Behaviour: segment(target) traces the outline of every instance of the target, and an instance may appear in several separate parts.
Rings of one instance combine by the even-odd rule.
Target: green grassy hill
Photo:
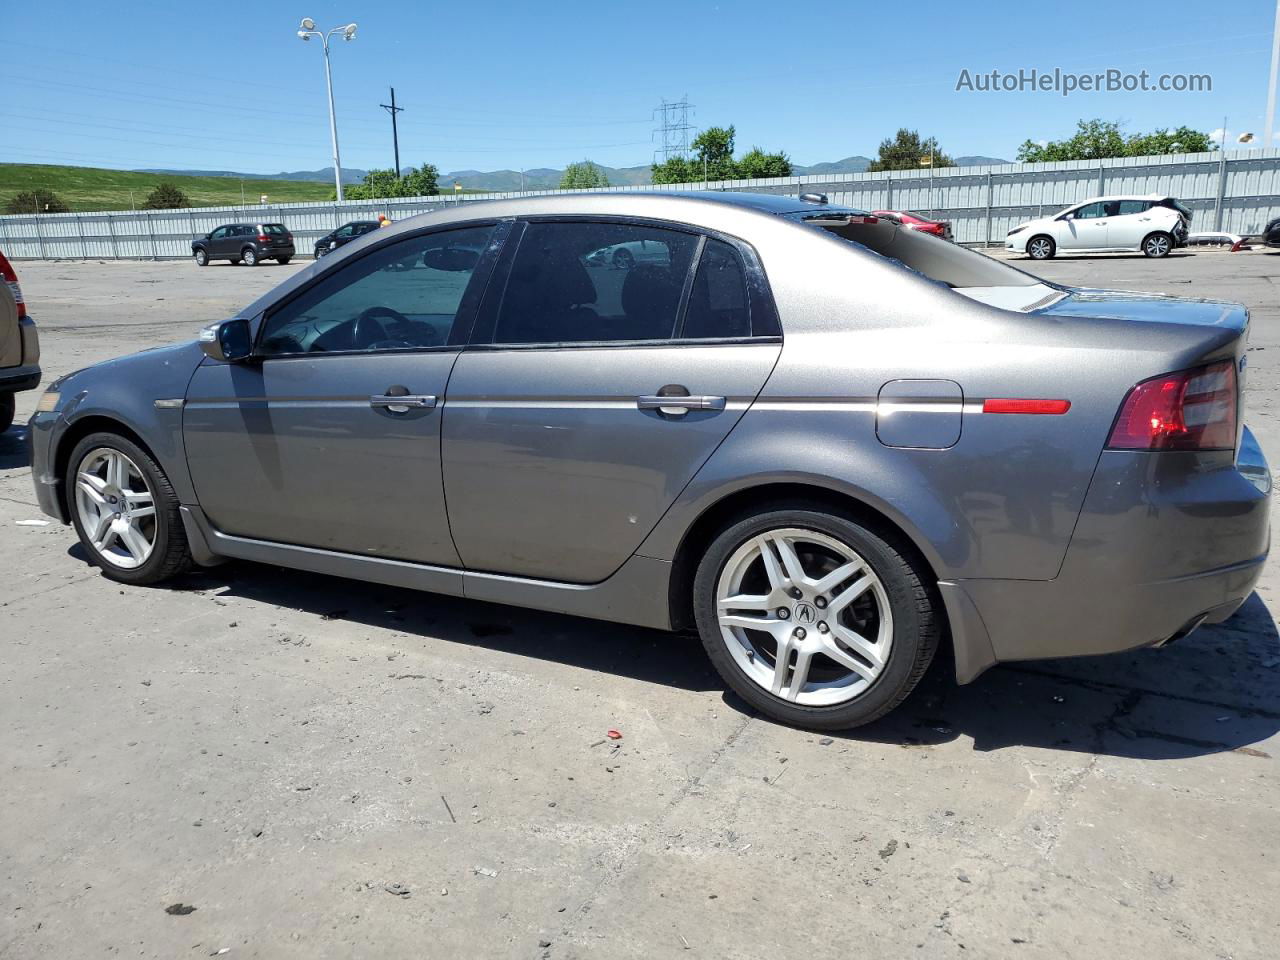
[[[52,190],[75,212],[140,209],[147,195],[162,181],[172,182],[185,192],[193,206],[240,205],[242,180],[233,178],[152,174],[83,167],[0,163],[0,212],[4,212],[9,200],[19,192],[40,188]],[[266,194],[270,204],[327,200],[333,192],[332,184],[302,181],[245,179],[243,183],[244,197],[250,204],[257,204],[261,195]]]

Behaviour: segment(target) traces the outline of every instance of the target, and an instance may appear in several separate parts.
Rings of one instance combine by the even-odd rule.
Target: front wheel
[[[848,729],[873,721],[896,707],[914,688],[932,660],[939,639],[933,599],[922,572],[894,536],[883,536],[845,517],[803,505],[749,515],[725,529],[705,552],[694,578],[694,611],[703,646],[725,682],[754,707],[784,723],[820,730]]]
[[[193,564],[175,494],[164,472],[145,450],[121,435],[106,432],[91,434],[80,441],[71,454],[66,484],[72,521],[81,542],[95,564],[112,580],[135,585],[158,583],[186,571]]]
[[[241,253],[241,260],[248,266],[253,267],[258,265],[258,257],[256,251],[253,247],[245,247]]]
[[[1169,234],[1161,232],[1149,234],[1143,241],[1142,248],[1144,255],[1150,258],[1162,258],[1168,256],[1173,248],[1173,239]]]
[[[1026,249],[1028,256],[1035,260],[1046,260],[1054,257],[1056,250],[1056,245],[1052,238],[1039,234],[1028,241]]]
[[[194,252],[194,260],[197,266],[203,267],[208,264],[208,256],[206,251],[202,247]]]

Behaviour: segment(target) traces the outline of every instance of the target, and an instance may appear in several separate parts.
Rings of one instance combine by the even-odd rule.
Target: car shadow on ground
[[[6,431],[0,432],[0,469],[16,469],[30,466],[30,456],[27,443],[27,434],[26,427],[15,425]]]
[[[956,685],[950,654],[941,652],[915,692],[885,719],[835,737],[924,749],[967,736],[979,752],[1022,746],[1145,759],[1176,759],[1231,751],[1265,758],[1270,754],[1251,746],[1280,731],[1280,635],[1265,603],[1256,593],[1228,623],[1203,628],[1171,646],[1122,654],[1000,665],[966,686]],[[725,689],[695,637],[371,584],[242,561],[191,574],[174,585],[175,590],[197,591],[295,610],[320,620],[339,620],[401,632],[429,649],[436,643],[488,649],[696,692]],[[746,715],[755,711],[737,696],[726,691],[724,703]],[[78,544],[69,552],[84,560]]]

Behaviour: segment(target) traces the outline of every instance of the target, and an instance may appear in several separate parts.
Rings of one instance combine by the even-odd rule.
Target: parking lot
[[[1255,595],[1233,619],[1157,652],[998,666],[967,687],[954,686],[944,657],[899,711],[849,735],[821,736],[765,722],[724,691],[695,639],[236,562],[191,576],[173,588],[121,588],[89,566],[70,529],[39,521],[21,429],[0,437],[0,637],[0,957],[427,957],[1063,957],[1274,958],[1280,951],[1274,894],[1280,887],[1280,645],[1274,615],[1280,568],[1273,560]],[[40,326],[46,379],[109,357],[188,337],[204,322],[224,318],[309,262],[262,266],[60,261],[16,263],[31,312]],[[1060,282],[1241,300],[1253,311],[1245,416],[1273,460],[1280,456],[1280,253],[1198,250],[1155,261],[1127,254],[1015,264]],[[21,422],[39,395],[18,395]]]

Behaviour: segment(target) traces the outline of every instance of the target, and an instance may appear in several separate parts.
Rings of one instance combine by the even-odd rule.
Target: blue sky
[[[330,153],[321,49],[293,35],[305,14],[325,28],[357,20],[358,38],[333,46],[333,65],[343,166],[391,166],[390,122],[380,106],[392,84],[401,103],[401,163],[434,162],[443,170],[556,167],[584,156],[615,167],[647,163],[653,158],[654,106],[688,94],[695,126],[735,123],[740,148],[784,149],[800,164],[875,153],[879,141],[903,125],[936,135],[948,153],[1013,157],[1019,142],[1068,135],[1080,117],[1114,118],[1133,131],[1185,123],[1203,129],[1262,132],[1275,5],[1269,0],[1204,3],[1171,0],[1160,5],[1079,0],[1068,4],[990,3],[733,3],[474,3],[296,1],[237,6],[139,2],[114,7],[77,0],[9,0],[0,37],[0,161],[108,166],[223,169],[266,173],[328,166]],[[1212,93],[956,93],[958,73],[1033,68],[1089,72],[1108,68],[1212,74]]]

